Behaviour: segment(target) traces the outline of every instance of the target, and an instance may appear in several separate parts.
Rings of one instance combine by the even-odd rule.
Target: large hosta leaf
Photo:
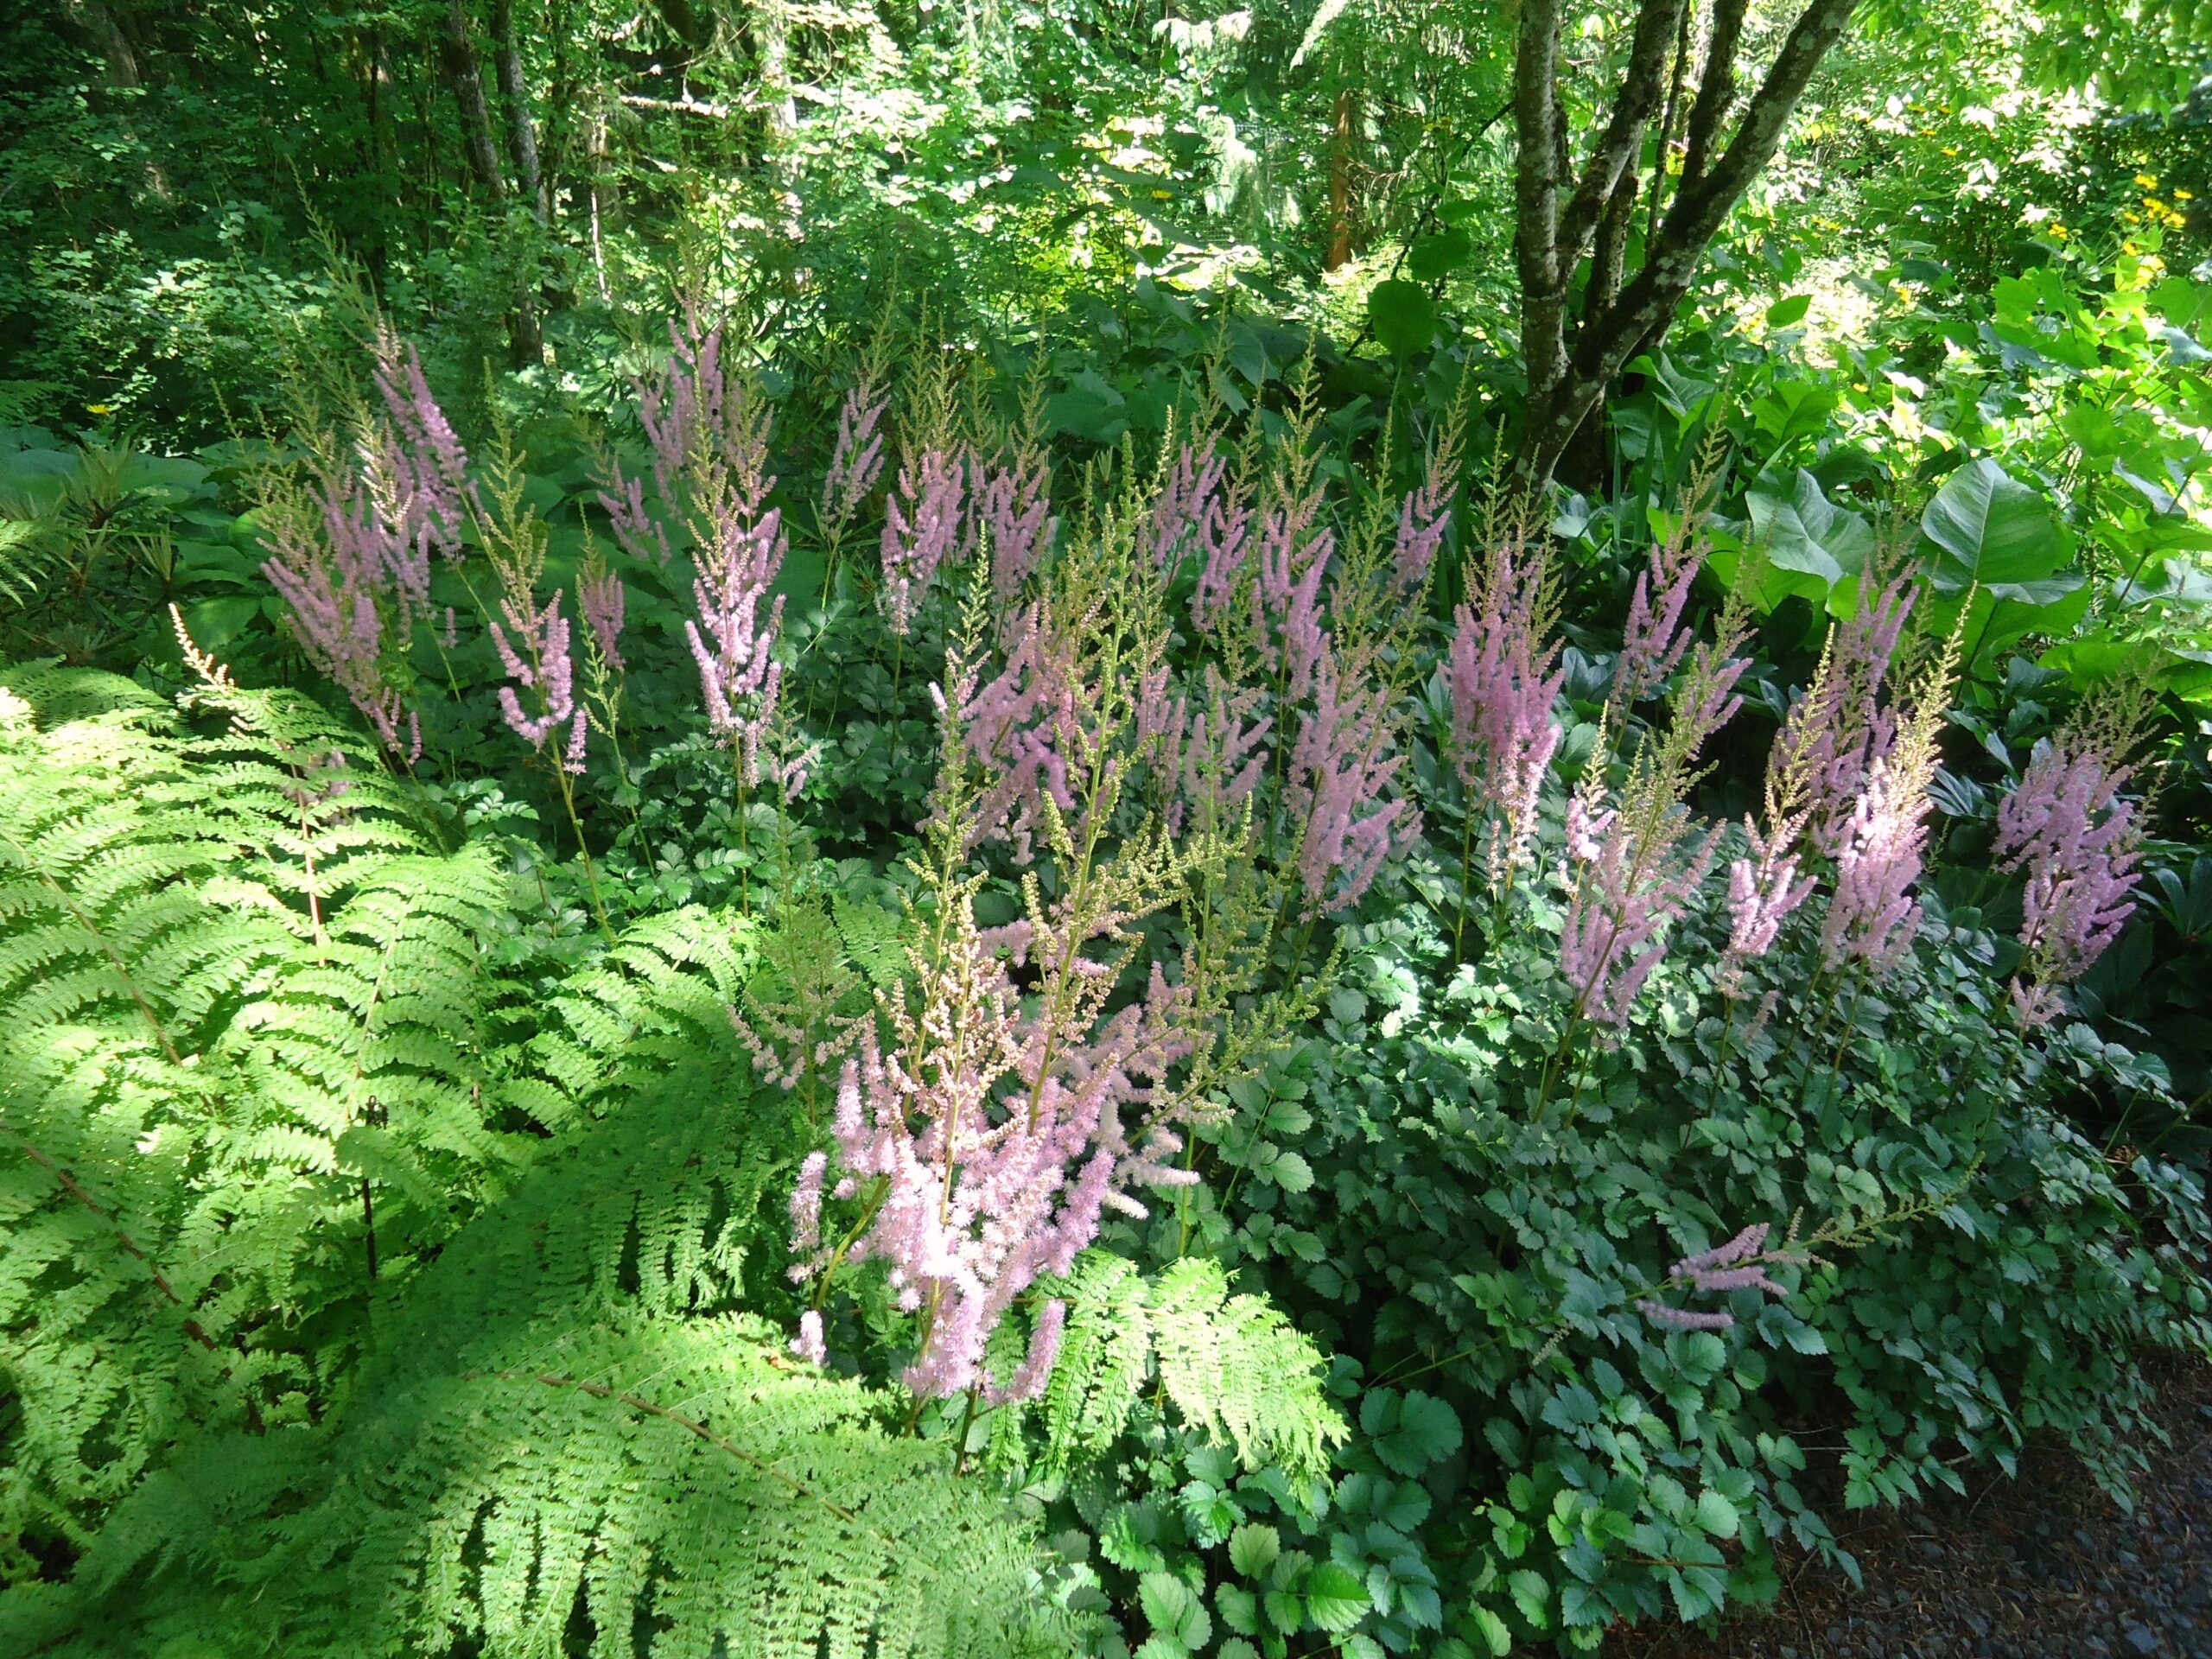
[[[2051,604],[2082,585],[2080,574],[2061,571],[2069,557],[2068,538],[2049,502],[2037,491],[2011,477],[1995,461],[1985,457],[1954,471],[1923,515],[1922,531],[1936,553],[1932,576],[1937,591],[1955,594],[1977,584],[1994,598],[2035,606]]]
[[[1866,518],[1830,502],[1815,474],[1801,467],[1785,486],[1782,480],[1764,480],[1748,492],[1747,505],[1756,541],[1776,571],[1807,580],[1770,582],[1763,586],[1823,601],[1837,596],[1840,586],[1849,598],[1876,539]]]

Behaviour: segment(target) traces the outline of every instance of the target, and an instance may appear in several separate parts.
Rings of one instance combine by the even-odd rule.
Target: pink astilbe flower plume
[[[921,1346],[903,1379],[916,1394],[940,1398],[979,1387],[995,1400],[1033,1397],[1049,1378],[1063,1316],[1050,1302],[1040,1312],[1028,1357],[1003,1387],[990,1376],[983,1357],[990,1332],[1039,1276],[1065,1274],[1096,1236],[1107,1207],[1144,1212],[1128,1187],[1180,1184],[1188,1178],[1169,1165],[1181,1141],[1164,1123],[1128,1125],[1125,1113],[1142,1119],[1153,1091],[1192,1046],[1177,1018],[1183,995],[1155,973],[1147,998],[1090,1027],[1090,997],[1069,1014],[1023,1015],[1020,994],[970,918],[960,919],[938,963],[915,963],[927,976],[916,995],[893,1011],[898,1045],[884,1054],[871,1035],[845,1071],[832,1129],[844,1174],[835,1193],[849,1199],[870,1188],[873,1217],[844,1259],[884,1262],[896,1302],[923,1318]]]
[[[1408,799],[1386,793],[1403,762],[1402,755],[1382,756],[1389,731],[1380,693],[1371,687],[1342,685],[1333,652],[1324,650],[1318,656],[1313,709],[1303,716],[1292,752],[1284,803],[1300,829],[1296,864],[1308,915],[1332,914],[1357,903],[1391,852],[1409,846],[1418,835],[1418,817]]]
[[[969,754],[985,765],[991,777],[976,810],[975,822],[982,836],[1010,841],[1020,861],[1027,862],[1046,798],[1065,813],[1076,807],[1068,777],[1068,760],[1082,734],[1077,639],[1081,627],[1054,626],[1046,604],[1039,600],[1016,611],[1007,629],[1012,641],[1001,672],[980,686],[958,711]]]
[[[1613,702],[1622,710],[1649,696],[1675,672],[1693,638],[1682,621],[1686,605],[1704,562],[1704,548],[1688,521],[1675,535],[1654,547],[1647,566],[1636,578],[1621,650],[1616,663]]]
[[[782,668],[772,655],[785,605],[782,596],[769,597],[787,549],[777,509],[751,518],[725,497],[726,509],[715,518],[713,541],[699,550],[699,569],[693,586],[699,619],[685,623],[686,639],[698,670],[710,730],[736,743],[747,783],[760,781],[762,741],[776,715]]]
[[[980,481],[971,493],[970,518],[988,544],[994,588],[1001,600],[1010,600],[1020,591],[1052,539],[1053,522],[1049,517],[1049,467],[1042,451],[1023,446],[1003,465],[979,468]]]
[[[540,610],[533,610],[511,596],[501,601],[505,627],[496,619],[490,623],[491,636],[505,672],[514,683],[499,688],[499,702],[505,724],[533,748],[539,747],[563,724],[569,728],[562,765],[571,773],[582,772],[588,729],[584,708],[574,696],[574,671],[569,621],[561,613],[557,592]],[[539,711],[533,715],[524,709],[518,688],[534,693]],[[511,643],[508,629],[517,636]]]
[[[1413,594],[1426,582],[1450,525],[1452,484],[1433,467],[1429,478],[1421,486],[1408,492],[1402,499],[1393,550],[1392,584],[1401,596]]]
[[[1770,1228],[1764,1223],[1747,1227],[1725,1243],[1681,1259],[1671,1268],[1668,1282],[1702,1294],[1720,1294],[1751,1288],[1777,1299],[1789,1294],[1766,1271],[1769,1265],[1802,1263],[1803,1255],[1788,1249],[1765,1248]],[[1707,1312],[1682,1309],[1648,1298],[1637,1300],[1637,1308],[1656,1325],[1676,1331],[1722,1331],[1733,1327],[1733,1315],[1721,1310]]]
[[[900,467],[896,489],[886,506],[886,521],[881,541],[882,585],[879,600],[893,633],[906,634],[939,567],[959,547],[965,491],[965,468],[958,454],[934,447],[924,450],[912,465]]]
[[[626,595],[622,583],[615,574],[603,569],[579,576],[576,590],[579,607],[601,659],[618,674],[626,667],[619,648],[625,621]]]
[[[1185,444],[1163,480],[1151,508],[1151,549],[1155,567],[1166,570],[1180,561],[1189,540],[1217,499],[1228,463],[1217,454],[1211,439],[1199,447]]]
[[[878,429],[889,404],[887,398],[868,396],[868,388],[856,386],[848,391],[840,412],[839,428],[821,496],[820,510],[823,524],[842,525],[857,514],[874,486],[883,467],[884,439]]]
[[[386,628],[379,601],[390,602],[380,549],[375,540],[360,534],[362,521],[347,507],[342,480],[326,476],[293,511],[271,514],[269,524],[270,557],[263,571],[285,605],[294,635],[312,664],[341,689],[386,748],[413,762],[420,753],[419,728],[394,683],[385,659]]]
[[[1251,589],[1253,635],[1261,643],[1267,666],[1282,676],[1285,696],[1291,702],[1302,701],[1313,689],[1313,672],[1328,647],[1328,636],[1321,623],[1321,589],[1335,545],[1334,532],[1319,523],[1325,496],[1309,459],[1300,458],[1280,485],[1280,499],[1260,516],[1255,579]]]
[[[1747,818],[1745,827],[1751,854],[1731,861],[1727,900],[1732,929],[1717,978],[1726,994],[1733,996],[1740,992],[1745,964],[1765,955],[1778,937],[1783,922],[1808,899],[1815,885],[1813,877],[1798,875],[1799,855],[1783,850],[1784,842],[1763,834]]]
[[[1469,565],[1469,600],[1459,606],[1446,671],[1452,715],[1450,756],[1473,813],[1487,813],[1495,820],[1488,864],[1493,887],[1523,858],[1535,828],[1538,798],[1563,734],[1553,713],[1565,679],[1558,640],[1545,641],[1552,606],[1541,554],[1501,539],[1479,568]]]
[[[379,328],[375,346],[378,404],[365,412],[348,453],[326,453],[304,499],[288,501],[270,514],[271,556],[263,569],[289,610],[294,632],[312,663],[342,688],[385,747],[412,764],[421,754],[420,723],[399,688],[411,678],[404,657],[416,626],[435,620],[429,591],[433,556],[460,557],[467,515],[480,505],[465,452],[429,389],[418,356],[388,330]]]
[[[1618,809],[1601,809],[1580,791],[1570,804],[1569,849],[1580,866],[1561,936],[1560,968],[1575,995],[1575,1013],[1598,1027],[1624,1028],[1636,997],[1664,955],[1663,929],[1682,912],[1711,868],[1713,839],[1706,836],[1686,858],[1676,856],[1688,817],[1678,807],[1640,825]]]
[[[373,378],[386,416],[380,430],[365,437],[361,446],[365,465],[381,482],[380,504],[398,538],[426,552],[433,547],[448,560],[459,560],[464,550],[462,533],[468,509],[476,501],[475,486],[468,478],[467,453],[429,388],[418,353],[387,329],[378,327]]]
[[[1708,830],[1685,851],[1694,825],[1682,802],[1700,775],[1697,761],[1707,742],[1737,711],[1740,700],[1732,690],[1749,664],[1734,654],[1746,635],[1744,600],[1732,593],[1718,620],[1714,639],[1700,644],[1675,692],[1669,724],[1639,747],[1617,803],[1610,799],[1602,761],[1593,761],[1568,804],[1567,880],[1573,889],[1560,944],[1560,968],[1574,994],[1573,1016],[1616,1031],[1625,1028],[1636,998],[1665,953],[1667,931],[1702,884],[1716,855],[1718,836]],[[1669,643],[1662,654],[1678,663],[1688,645],[1687,638]],[[1596,754],[1608,753],[1602,721]]]
[[[2133,773],[2093,732],[2077,728],[2038,744],[2017,786],[2000,805],[1992,854],[2000,869],[2025,874],[2021,942],[2027,954],[2028,975],[2014,982],[2012,995],[2025,1024],[2044,1024],[2058,1012],[2056,988],[2085,973],[2119,936],[2137,906],[2129,897],[2139,880],[2140,833],[2133,804],[2118,793]]]
[[[1253,510],[1248,490],[1233,488],[1211,495],[1196,527],[1193,541],[1199,560],[1199,572],[1191,601],[1192,620],[1202,633],[1217,632],[1228,615],[1238,577],[1252,546]]]
[[[1929,795],[1938,759],[1937,743],[1956,664],[1958,642],[1955,632],[1920,683],[1887,750],[1871,763],[1844,829],[1836,857],[1834,887],[1821,934],[1822,959],[1831,970],[1857,961],[1878,974],[1895,966],[1910,949],[1922,909],[1911,894],[1923,868]]]

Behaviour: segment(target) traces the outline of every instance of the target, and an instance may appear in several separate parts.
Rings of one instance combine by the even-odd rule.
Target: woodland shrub
[[[1470,487],[1473,382],[1364,431],[1325,409],[1310,367],[1249,399],[1219,354],[1164,390],[1161,442],[1055,449],[1046,391],[950,350],[872,355],[826,397],[820,445],[786,450],[747,335],[692,317],[639,389],[638,423],[555,483],[512,431],[466,448],[406,346],[379,331],[360,388],[260,478],[252,527],[289,643],[241,628],[239,660],[302,657],[348,718],[253,690],[188,642],[180,697],[48,663],[11,669],[0,749],[0,1084],[8,1577],[0,1625],[36,1650],[752,1654],[1488,1652],[1772,1595],[1778,1548],[1835,1555],[1834,1506],[1904,1500],[2053,1433],[2121,1491],[2149,1434],[2140,1352],[2212,1345],[2199,1175],[2086,1137],[2063,1109],[2082,1094],[2171,1099],[2164,1065],[2101,1036],[2069,999],[2137,902],[2163,712],[2147,671],[2077,699],[2018,771],[1966,889],[1946,882],[1947,815],[1977,760],[1948,718],[1980,654],[1979,580],[1944,573],[1988,548],[1947,483],[1910,538],[1873,538],[1821,594],[1815,656],[1769,655],[1744,533],[1715,518],[1741,449],[1713,419],[1676,429],[1696,458],[1678,493],[1579,564],[1575,527]]]

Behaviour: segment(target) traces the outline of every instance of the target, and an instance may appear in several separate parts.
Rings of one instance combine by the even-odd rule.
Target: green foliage
[[[113,682],[45,671],[16,675],[5,733],[5,961],[17,1007],[0,1060],[8,1226],[0,1272],[8,1339],[7,1535],[79,1559],[67,1586],[41,1582],[19,1554],[4,1622],[74,1652],[137,1652],[170,1638],[278,1640],[321,1651],[411,1653],[468,1636],[489,1652],[537,1651],[582,1620],[598,1652],[626,1651],[644,1627],[660,1652],[811,1653],[823,1638],[913,1656],[1029,1651],[1033,1559],[1020,1531],[986,1489],[950,1481],[928,1446],[883,1434],[866,1391],[792,1364],[746,1301],[781,1293],[745,1283],[748,1247],[799,1151],[789,1116],[757,1111],[727,1011],[749,966],[741,927],[696,909],[654,918],[578,971],[513,949],[511,890],[484,844],[432,855],[381,772],[331,764],[327,722],[294,704],[207,687],[219,728],[202,737]]]
[[[1219,1264],[1202,1258],[1189,1258],[1147,1276],[1124,1258],[1095,1251],[1082,1258],[1063,1293],[1069,1306],[1066,1338],[1042,1406],[1046,1468],[1062,1472],[1107,1453],[1124,1433],[1148,1384],[1174,1406],[1183,1425],[1232,1448],[1246,1469],[1275,1466],[1294,1478],[1309,1478],[1324,1471],[1345,1429],[1319,1389],[1320,1354],[1269,1302],[1249,1294],[1230,1297]]]

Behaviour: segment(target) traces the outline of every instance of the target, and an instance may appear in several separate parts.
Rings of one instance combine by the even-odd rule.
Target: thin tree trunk
[[[72,20],[97,44],[107,66],[109,86],[118,92],[136,92],[144,86],[147,77],[143,54],[131,39],[115,12],[101,0],[70,0],[68,10]],[[142,166],[147,194],[166,205],[175,199],[164,173],[149,149]],[[128,108],[118,116],[123,130],[135,137],[135,130]]]
[[[550,224],[550,206],[541,170],[536,126],[515,26],[512,0],[493,0],[492,16],[499,81],[507,111],[509,147],[520,190],[541,228]]]
[[[1338,270],[1351,260],[1352,247],[1352,198],[1351,180],[1351,154],[1356,107],[1354,92],[1348,83],[1336,94],[1331,149],[1329,192],[1331,234],[1324,266],[1328,270]]]
[[[466,152],[476,180],[494,200],[505,200],[509,194],[506,178],[499,163],[488,104],[484,91],[480,62],[462,0],[448,0],[442,52],[446,78],[461,111]]]
[[[1668,163],[1676,140],[1677,124],[1682,118],[1684,96],[1697,12],[1695,0],[1691,1],[1681,11],[1669,86],[1658,132],[1656,155],[1649,195],[1645,238],[1647,245],[1656,239],[1668,178]]]
[[[590,245],[597,289],[601,302],[611,302],[604,247],[605,227],[615,216],[619,204],[609,168],[610,135],[607,99],[604,88],[595,88],[587,127],[584,149],[588,176],[588,185]]]
[[[790,79],[790,18],[783,0],[755,0],[754,27],[764,114],[764,158],[779,188],[785,185],[790,149],[797,130],[797,111]]]
[[[1517,143],[1516,174],[1516,269],[1521,290],[1522,347],[1531,405],[1550,398],[1566,370],[1565,298],[1567,274],[1562,271],[1558,245],[1559,195],[1565,122],[1558,92],[1560,0],[1522,0],[1515,66],[1514,102]]]
[[[463,0],[448,0],[443,54],[447,75],[461,113],[467,149],[473,172],[495,204],[506,202],[512,194],[500,163],[480,67]],[[518,366],[542,361],[543,343],[536,301],[526,281],[517,283],[510,319],[510,345]]]

